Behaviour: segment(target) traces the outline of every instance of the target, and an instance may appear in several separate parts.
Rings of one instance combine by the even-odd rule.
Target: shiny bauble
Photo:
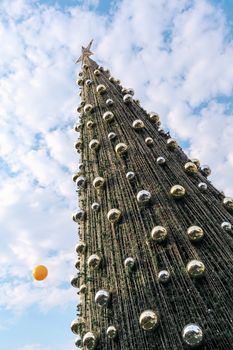
[[[97,269],[99,266],[101,262],[101,258],[100,256],[96,254],[92,254],[88,259],[88,262],[87,263],[89,268],[93,269]]]
[[[79,288],[79,276],[77,275],[78,276],[74,276],[70,281],[71,285],[75,288]]]
[[[32,274],[35,280],[40,281],[44,280],[48,275],[48,270],[46,266],[42,265],[39,265],[37,266],[33,269]]]
[[[202,174],[206,177],[207,177],[211,174],[211,170],[209,166],[207,165],[202,165],[200,168]]]
[[[158,157],[156,161],[158,165],[162,165],[166,163],[166,161],[164,157]]]
[[[76,184],[78,188],[84,188],[86,184],[86,178],[83,176],[79,176],[76,180]]]
[[[94,333],[90,332],[88,332],[84,335],[83,340],[83,346],[85,350],[94,350],[96,346],[97,340],[97,339]]]
[[[99,290],[95,295],[95,303],[100,307],[107,307],[110,300],[110,293],[106,290],[102,289],[104,290]]]
[[[107,217],[109,222],[114,223],[118,221],[119,221],[119,220],[121,217],[121,211],[119,209],[115,208],[112,209],[108,211],[110,212],[107,213]]]
[[[92,112],[93,110],[93,106],[90,104],[86,104],[84,107],[84,113],[87,114]]]
[[[201,192],[205,192],[206,191],[208,187],[206,183],[202,182],[201,181],[198,185],[198,187]]]
[[[134,258],[130,257],[128,257],[124,260],[124,264],[125,268],[129,269],[127,270],[133,269],[134,265],[135,267],[135,262]]]
[[[111,74],[110,73],[110,70],[108,69],[106,69],[104,70],[107,75]]]
[[[190,241],[195,242],[202,240],[203,236],[204,236],[204,232],[202,228],[198,226],[190,226],[187,230],[187,235],[190,240]]]
[[[85,294],[87,291],[87,285],[86,284],[82,284],[79,288],[79,293],[81,294]]]
[[[77,140],[74,144],[74,146],[76,150],[80,150],[81,149],[83,144],[81,140]]]
[[[92,80],[88,79],[87,79],[85,83],[87,85],[85,86],[89,86],[94,82]]]
[[[109,79],[110,82],[114,83],[115,81],[114,77],[112,76],[110,76]]]
[[[76,319],[71,322],[71,327],[70,325],[71,330],[74,334],[79,335],[80,329],[81,327],[85,325],[85,320],[84,322],[83,318],[78,318]]]
[[[157,226],[153,227],[153,228],[151,232],[151,238],[155,241],[159,243],[165,241],[167,237],[167,229],[165,227],[161,226]]]
[[[123,101],[124,103],[129,104],[133,102],[133,100],[132,95],[128,94],[126,94],[125,96],[124,94]]]
[[[114,140],[116,137],[117,136],[116,133],[112,132],[111,131],[108,135],[108,139],[110,140]]]
[[[227,209],[232,212],[233,210],[233,198],[229,197],[225,197],[223,200],[223,204],[226,208]]]
[[[203,275],[205,271],[205,266],[201,261],[197,260],[192,260],[187,264],[186,269],[189,275],[194,278],[198,278],[202,276],[204,276]]]
[[[86,123],[88,124],[86,124],[88,129],[94,128],[92,127],[96,124],[91,120]]]
[[[81,100],[80,102],[80,106],[83,107],[85,106],[85,100]]]
[[[127,90],[127,94],[129,94],[133,96],[134,94],[134,90],[132,88],[128,88]]]
[[[93,151],[94,151],[98,150],[100,146],[100,142],[96,139],[92,139],[89,143],[89,149]]]
[[[167,148],[170,150],[175,150],[178,146],[176,140],[172,138],[169,138],[167,141]]]
[[[78,106],[77,111],[79,113],[81,113],[82,109],[82,107],[80,106]]]
[[[151,198],[151,193],[149,191],[145,190],[140,190],[142,191],[139,191],[137,195],[137,199],[138,203],[144,204],[149,202]]]
[[[191,159],[191,162],[195,164],[197,167],[198,169],[200,166],[200,161],[198,159],[194,158],[195,159]]]
[[[170,275],[169,271],[165,270],[161,270],[158,274],[158,281],[163,284],[167,283],[170,279]]]
[[[160,128],[159,127],[158,131],[160,135],[165,136],[166,134],[165,130]]]
[[[96,177],[93,181],[93,187],[96,189],[100,189],[104,186],[105,180],[103,177]]]
[[[170,193],[175,199],[178,199],[184,197],[186,192],[184,187],[180,185],[175,185],[171,188]]]
[[[194,348],[198,346],[202,343],[203,337],[203,332],[201,328],[198,324],[192,323],[190,323],[185,326],[182,331],[182,338],[185,344],[192,348]]]
[[[72,175],[72,179],[75,183],[78,178],[80,174],[80,172],[78,172]]]
[[[82,346],[82,340],[80,336],[76,338],[75,342],[75,346],[79,348],[80,347]]]
[[[76,269],[80,269],[80,263],[81,263],[80,259],[77,259],[75,263],[75,267]]]
[[[76,123],[73,128],[76,132],[80,132],[81,130],[82,124],[80,123]]]
[[[99,76],[100,74],[100,70],[96,69],[95,71],[94,69],[94,74],[95,76]]]
[[[120,143],[115,146],[115,152],[118,154],[116,155],[122,156],[127,152],[128,148],[128,146],[124,143]]]
[[[103,95],[106,91],[106,86],[103,84],[99,84],[96,89],[96,92],[101,95],[102,93]]]
[[[127,88],[122,88],[121,90],[122,94],[125,94],[123,95],[127,94]]]
[[[114,114],[110,111],[106,111],[103,115],[103,120],[108,123],[112,121],[114,118]]]
[[[184,166],[185,171],[189,174],[192,174],[197,173],[198,169],[196,165],[195,164],[191,162],[187,162]]]
[[[130,181],[132,181],[135,177],[135,173],[131,171],[130,171],[126,173],[126,178]]]
[[[114,104],[113,100],[109,98],[110,99],[107,99],[105,103],[106,103],[107,106],[112,106]]]
[[[80,170],[80,171],[84,169],[84,164],[83,163],[79,163],[78,166],[78,170]]]
[[[96,202],[92,203],[91,207],[94,212],[95,210],[95,212],[99,210],[100,206],[100,204]]]
[[[135,102],[139,107],[140,105],[140,100],[138,99],[136,99]]]
[[[145,126],[144,122],[142,120],[138,119],[136,120],[134,120],[132,124],[132,126],[135,130],[139,130],[144,128]]]
[[[150,112],[148,115],[148,119],[152,122],[157,124],[160,120],[159,114],[154,112]]]
[[[114,339],[117,335],[117,330],[115,326],[109,326],[107,329],[106,334],[109,339]]]
[[[158,316],[156,312],[152,310],[145,310],[145,311],[141,313],[139,320],[140,326],[141,326],[143,330],[148,331],[152,330],[156,327],[158,326]]]
[[[86,243],[83,241],[78,241],[80,242],[76,245],[75,249],[78,254],[83,254],[85,252],[86,248]]]
[[[231,223],[229,222],[222,222],[221,227],[224,231],[231,231],[232,227]]]
[[[88,68],[88,64],[84,63],[82,67],[83,67],[84,70],[87,70]]]
[[[99,69],[102,73],[104,70],[103,66],[98,66],[98,71]]]
[[[154,144],[154,140],[150,137],[147,137],[145,140],[146,145],[151,146]]]
[[[84,82],[85,81],[81,78],[76,81],[77,85],[82,86]]]
[[[79,223],[80,221],[84,221],[85,217],[85,211],[83,210],[79,210],[79,211],[73,214],[72,217],[73,221]]]

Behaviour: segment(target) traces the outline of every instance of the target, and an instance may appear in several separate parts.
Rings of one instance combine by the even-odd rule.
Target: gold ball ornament
[[[87,292],[87,288],[88,289],[86,284],[82,284],[79,289],[79,293],[81,294],[85,294]]]
[[[106,111],[103,115],[103,120],[108,123],[112,121],[114,118],[114,114],[110,111]]]
[[[88,123],[86,124],[88,129],[94,128],[92,127],[96,124],[94,122],[90,120],[91,121],[86,122]]]
[[[121,217],[121,211],[119,209],[115,208],[111,209],[107,214],[107,217],[109,222],[114,223],[118,221],[119,221],[119,220]]]
[[[190,238],[190,241],[196,242],[202,240],[203,236],[204,236],[204,232],[202,228],[198,226],[191,226],[187,229],[187,233],[189,240]]]
[[[116,155],[122,156],[127,152],[128,148],[128,146],[124,143],[120,143],[115,146],[115,152],[118,154]]]
[[[145,140],[146,145],[151,146],[154,144],[154,140],[150,137],[147,137]]]
[[[100,144],[99,140],[95,139],[92,139],[89,143],[89,149],[93,151],[95,151],[99,149],[100,145]]]
[[[233,210],[233,198],[229,197],[225,197],[223,200],[223,204],[226,208],[227,209],[232,212]]]
[[[89,268],[93,269],[97,269],[99,266],[101,262],[101,258],[100,256],[96,254],[92,254],[88,259],[87,263]]]
[[[151,234],[151,238],[155,241],[159,243],[160,243],[166,240],[168,233],[167,234],[167,229],[165,227],[161,226],[156,226],[152,229]]]
[[[117,330],[115,326],[109,326],[107,329],[106,333],[108,338],[110,339],[114,339],[117,335]]]
[[[192,174],[197,173],[198,169],[195,163],[189,162],[187,162],[184,166],[185,171],[189,174]]]
[[[132,124],[132,127],[136,130],[140,130],[144,128],[145,126],[144,122],[142,120],[138,119],[136,120],[134,120]]]
[[[178,146],[176,140],[172,138],[169,138],[167,141],[167,148],[170,150],[175,150],[177,147]]]
[[[152,122],[156,124],[160,121],[160,119],[159,114],[154,112],[150,112],[148,115],[148,119]]]
[[[93,106],[90,104],[86,104],[84,107],[84,113],[87,114],[92,112],[93,110]]]
[[[99,76],[100,74],[100,70],[96,69],[95,71],[94,69],[94,74],[95,76]]]
[[[145,310],[140,316],[139,320],[140,326],[141,326],[143,330],[148,331],[152,330],[156,327],[158,326],[158,316],[156,312],[152,310]]]
[[[32,274],[35,280],[40,281],[44,280],[48,275],[48,270],[46,266],[42,265],[39,265],[37,266],[33,269]]]
[[[198,278],[202,276],[204,276],[203,275],[205,271],[205,266],[201,261],[197,260],[192,260],[187,264],[186,269],[189,275],[194,278]]]
[[[93,186],[95,189],[99,189],[103,188],[103,187],[105,183],[105,179],[102,177],[96,177],[93,181]]]
[[[133,98],[131,94],[126,94],[125,96],[124,94],[123,101],[124,103],[129,104],[133,102]]]
[[[178,199],[184,197],[184,196],[186,193],[185,188],[183,186],[179,185],[175,185],[171,188],[170,193],[175,199]]]
[[[191,158],[191,162],[195,164],[197,167],[198,169],[200,166],[200,162],[197,158],[193,158],[192,160]]]
[[[91,332],[88,332],[84,335],[83,340],[83,346],[85,350],[94,350],[96,346],[97,340],[97,338],[95,334]]]
[[[99,84],[96,89],[96,92],[101,95],[102,93],[103,95],[106,91],[107,90],[105,85],[103,84]]]

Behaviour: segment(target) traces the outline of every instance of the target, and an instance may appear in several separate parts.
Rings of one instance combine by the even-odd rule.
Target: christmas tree
[[[80,163],[73,179],[76,183],[79,196],[79,209],[73,216],[73,220],[78,223],[79,237],[76,249],[79,256],[75,265],[79,272],[70,283],[78,289],[80,301],[77,310],[77,318],[71,323],[71,330],[78,336],[75,342],[76,346],[84,349],[119,350],[145,350],[150,349],[167,350],[196,348],[212,350],[233,350],[233,296],[232,225],[233,200],[217,190],[207,179],[210,174],[210,167],[200,164],[199,159],[189,159],[175,140],[161,128],[159,115],[153,112],[149,113],[141,107],[139,101],[134,99],[134,90],[125,88],[106,70],[91,59],[91,42],[87,48],[82,48],[82,56],[77,60],[83,64],[77,82],[80,87],[81,102],[78,110],[80,117],[74,128],[79,136],[74,147],[80,155]]]

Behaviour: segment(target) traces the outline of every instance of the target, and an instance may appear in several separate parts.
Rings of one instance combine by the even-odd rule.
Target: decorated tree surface
[[[77,335],[76,346],[84,349],[119,350],[144,350],[151,349],[176,350],[195,348],[213,350],[233,350],[233,301],[232,222],[233,200],[221,193],[206,179],[211,170],[206,166],[201,166],[197,159],[189,159],[171,136],[162,130],[158,114],[145,111],[133,96],[133,90],[123,88],[118,80],[111,76],[109,71],[98,66],[90,57],[90,44],[81,55],[82,68],[77,82],[80,87],[81,102],[78,111],[80,115],[75,126],[78,137],[75,148],[80,155],[78,170],[73,176],[79,195],[79,208],[72,218],[78,225],[79,238],[76,248],[78,255],[76,266],[78,272],[71,282],[78,290],[80,301],[77,311],[77,318],[71,324],[72,331]]]

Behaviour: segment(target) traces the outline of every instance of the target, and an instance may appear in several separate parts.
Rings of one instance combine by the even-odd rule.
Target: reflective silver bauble
[[[87,70],[88,68],[88,64],[84,63],[82,67],[83,67],[84,70]]]
[[[132,88],[128,88],[127,90],[127,94],[131,94],[133,97],[134,93],[134,90]]]
[[[94,69],[94,74],[95,76],[99,76],[100,74],[100,72],[97,68],[95,71]]]
[[[121,82],[119,79],[116,79],[115,81],[119,86]]]
[[[123,101],[124,103],[128,104],[133,102],[133,99],[131,94],[126,94],[125,96],[124,94]]]
[[[114,83],[115,81],[114,77],[112,76],[110,76],[109,79],[110,82]]]
[[[192,174],[197,173],[198,169],[196,165],[197,164],[195,164],[191,162],[187,162],[184,166],[185,171],[189,174]]]
[[[78,276],[74,276],[70,281],[71,285],[75,288],[79,288],[79,276],[77,275]]]
[[[184,196],[186,192],[184,187],[180,185],[175,185],[171,188],[170,193],[174,198],[178,199],[184,197]]]
[[[91,350],[95,349],[97,341],[97,338],[94,333],[90,332],[88,332],[84,335],[83,340],[83,347],[87,350]]]
[[[92,80],[88,79],[87,79],[85,83],[88,87],[89,86],[94,82]]]
[[[222,222],[221,227],[223,230],[227,231],[231,231],[232,227],[231,223],[229,222]]]
[[[84,82],[85,81],[81,78],[76,81],[77,85],[82,86]]]
[[[80,336],[78,336],[75,340],[75,346],[78,347],[78,348],[82,346],[82,340]]]
[[[130,181],[134,179],[135,177],[135,173],[131,171],[130,171],[126,173],[126,178]]]
[[[104,94],[106,91],[106,86],[103,84],[99,84],[96,89],[96,92],[99,94]]]
[[[75,249],[78,254],[83,254],[85,252],[86,248],[86,243],[82,241],[78,241],[80,242],[76,245]]]
[[[173,150],[177,148],[178,145],[177,144],[176,140],[172,138],[169,138],[167,141],[167,146],[169,150]]]
[[[159,114],[154,112],[150,112],[148,115],[148,119],[152,122],[157,124],[160,120]]]
[[[201,261],[197,260],[192,260],[187,264],[186,268],[189,275],[194,278],[198,278],[200,277],[204,274],[205,270],[205,266]]]
[[[94,151],[98,149],[100,146],[100,142],[96,139],[92,139],[89,143],[89,149],[94,150]]]
[[[100,307],[106,307],[108,305],[110,298],[110,293],[106,290],[102,289],[104,290],[99,290],[95,295],[95,303]]]
[[[108,338],[110,339],[114,339],[115,338],[117,334],[117,330],[115,326],[109,326],[107,329],[106,333]]]
[[[124,155],[127,151],[128,150],[128,146],[124,143],[120,143],[116,145],[115,148],[115,152],[120,156]]]
[[[77,259],[75,263],[75,267],[76,269],[80,269],[80,259]]]
[[[151,197],[151,193],[149,191],[145,190],[142,190],[138,192],[137,197],[137,201],[140,203],[148,203],[150,201]]]
[[[194,158],[195,159],[191,159],[191,162],[195,164],[197,167],[198,169],[200,166],[200,161],[198,159]]]
[[[79,288],[79,293],[81,294],[85,294],[87,291],[87,285],[86,284],[82,284]]]
[[[127,88],[122,88],[121,91],[124,95],[127,94]]]
[[[166,161],[164,157],[158,157],[156,161],[158,163],[156,164],[162,165],[166,163]]]
[[[76,172],[76,173],[72,175],[72,179],[75,183],[80,174],[80,172]]]
[[[81,130],[82,124],[80,123],[76,123],[73,128],[76,132],[80,132]]]
[[[74,146],[76,150],[80,150],[81,149],[83,144],[81,140],[77,140],[74,144]]]
[[[202,174],[207,177],[208,176],[211,174],[211,170],[209,166],[207,165],[202,165],[200,168]]]
[[[73,222],[74,221],[78,223],[81,221],[83,221],[85,217],[85,211],[83,210],[81,210],[77,212],[72,215]]]
[[[154,144],[154,140],[150,137],[148,137],[145,139],[145,143],[149,146],[152,146]]]
[[[167,237],[167,229],[165,227],[161,226],[156,226],[152,229],[151,234],[151,238],[155,241],[159,243],[164,241]]]
[[[110,132],[108,135],[108,139],[111,140],[115,139],[117,135],[113,132]]]
[[[155,311],[151,310],[145,310],[140,316],[139,321],[140,325],[145,331],[149,331],[157,327],[158,323],[158,316]]]
[[[90,104],[86,104],[84,107],[84,113],[87,114],[92,112],[93,110],[93,106]]]
[[[130,257],[127,257],[124,261],[124,265],[127,269],[131,269],[135,266],[135,262],[134,258]]]
[[[84,169],[84,164],[83,163],[79,163],[78,166],[78,170],[80,170],[80,171]]]
[[[204,232],[202,228],[198,226],[191,226],[187,229],[187,233],[189,240],[195,242],[200,241],[203,237],[204,236]]]
[[[132,126],[135,130],[139,130],[144,128],[145,126],[144,122],[142,120],[138,119],[136,120],[134,120],[132,124]]]
[[[80,106],[83,107],[85,106],[85,100],[81,100],[80,102]]]
[[[226,208],[227,209],[230,211],[233,211],[233,198],[229,197],[225,197],[223,200],[223,204]]]
[[[102,73],[104,70],[103,66],[98,66],[98,71],[99,69]]]
[[[75,342],[75,346],[77,347],[81,347],[82,345],[82,340],[80,336],[76,338]]]
[[[79,176],[76,180],[76,184],[78,188],[84,188],[86,184],[86,178],[83,176]]]
[[[164,136],[165,134],[166,136],[166,133],[164,129],[160,128],[159,127],[158,131],[160,134]]]
[[[121,215],[121,211],[119,209],[115,208],[114,208],[110,210],[107,215],[108,221],[112,222],[112,223],[116,222],[120,219]]]
[[[199,188],[201,192],[205,192],[206,191],[208,187],[206,183],[202,182],[201,181],[198,185],[198,189]]]
[[[91,120],[89,120],[86,125],[87,125],[87,128],[90,129],[96,124]]]
[[[106,103],[107,106],[112,106],[114,104],[113,100],[109,98],[110,99],[107,99],[105,103]]]
[[[160,283],[167,283],[170,279],[170,275],[169,271],[165,270],[161,270],[158,274],[158,279]]]
[[[185,326],[182,331],[182,338],[185,344],[192,348],[196,347],[200,345],[203,339],[203,332],[201,328],[198,324],[190,323]]]
[[[108,69],[106,69],[104,70],[107,75],[111,74],[110,73],[110,70]]]
[[[74,334],[79,335],[80,330],[80,326],[81,327],[85,325],[85,320],[84,322],[83,318],[78,318],[76,319],[71,322],[71,327],[70,325],[71,330]]]
[[[100,256],[96,254],[92,254],[88,259],[88,262],[87,263],[89,268],[94,269],[98,268],[101,262],[101,258]]]
[[[103,120],[106,122],[111,122],[114,118],[114,114],[110,111],[106,111],[103,115]]]
[[[105,180],[103,177],[96,177],[93,181],[93,187],[97,189],[100,189],[104,186]]]
[[[91,207],[93,211],[98,211],[100,207],[100,204],[96,202],[92,203]]]

